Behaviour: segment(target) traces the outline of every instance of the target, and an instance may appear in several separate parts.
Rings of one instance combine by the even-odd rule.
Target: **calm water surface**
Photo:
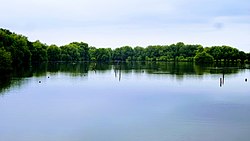
[[[238,66],[223,67],[221,66],[198,66],[191,63],[145,63],[111,64],[80,63],[74,64],[50,64],[36,65],[28,69],[19,69],[10,77],[1,79],[0,96],[0,141],[249,141],[250,137],[250,73],[250,69],[243,69]],[[245,82],[245,77],[249,80]]]

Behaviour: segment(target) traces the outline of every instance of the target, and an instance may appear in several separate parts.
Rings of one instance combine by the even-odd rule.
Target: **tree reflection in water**
[[[73,77],[87,77],[89,72],[93,71],[96,73],[103,73],[107,71],[113,71],[116,78],[121,81],[122,77],[122,73],[128,74],[133,72],[136,73],[143,73],[155,75],[161,75],[172,76],[178,80],[182,80],[185,76],[192,77],[197,77],[201,78],[207,74],[222,74],[219,80],[219,86],[222,87],[225,83],[225,76],[232,74],[236,74],[240,71],[245,70],[247,65],[245,66],[238,66],[237,64],[229,65],[222,64],[204,65],[197,65],[193,63],[187,62],[178,62],[180,63],[172,62],[112,62],[101,63],[95,62],[79,62],[75,63],[69,62],[68,63],[64,62],[53,62],[55,63],[50,63],[34,64],[30,67],[20,67],[14,68],[12,72],[8,74],[1,73],[0,82],[0,94],[7,90],[11,87],[20,86],[24,83],[23,79],[30,77],[39,77],[43,76],[48,77],[47,73],[51,74],[52,73],[66,73]],[[247,82],[247,77],[244,81]]]

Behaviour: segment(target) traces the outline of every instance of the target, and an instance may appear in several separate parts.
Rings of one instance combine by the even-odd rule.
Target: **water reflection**
[[[210,74],[221,74],[221,77],[219,79],[219,86],[221,87],[225,85],[225,75],[227,75],[227,76],[232,74],[236,74],[240,71],[242,66],[240,67],[235,67],[237,66],[232,67],[228,67],[222,66],[224,67],[216,67],[218,66],[209,68],[210,72]]]
[[[220,78],[220,87],[222,87],[224,85],[225,81],[225,75],[223,70],[222,78]]]
[[[133,140],[150,141],[174,141],[187,140],[196,141],[200,140],[211,141],[233,141],[238,140],[245,141],[249,141],[250,123],[250,106],[249,83],[244,79],[250,76],[250,70],[233,67],[229,67],[210,65],[198,66],[192,63],[156,63],[142,62],[122,63],[62,63],[34,64],[30,67],[24,68],[16,68],[10,76],[6,75],[1,75],[0,116],[1,125],[0,132],[0,141],[38,141],[43,140],[64,141],[68,140],[73,141],[99,141],[104,139],[110,141],[129,141]],[[222,88],[217,84],[221,77],[227,82]]]
[[[87,62],[71,63],[67,63],[58,62],[54,63],[50,63],[34,64],[30,67],[18,67],[14,69],[12,73],[8,75],[4,74],[1,74],[0,81],[0,93],[13,86],[23,84],[22,79],[30,77],[43,77],[41,76],[49,77],[50,74],[63,73],[70,75],[72,77],[87,77],[90,72],[98,73],[103,73],[114,70],[114,75],[120,82],[122,79],[122,73],[127,74],[134,73],[141,74],[143,73],[155,75],[160,75],[173,76],[175,79],[180,80],[187,76],[190,77],[201,77],[208,74],[220,74],[223,76],[219,78],[219,86],[222,87],[225,83],[225,75],[227,76],[232,74],[236,74],[250,66],[245,65],[244,66],[235,64],[230,65],[226,64],[198,65],[188,62],[183,62],[179,63],[171,62],[167,63],[161,62],[124,62],[102,63],[91,63]],[[247,79],[244,80],[247,82]]]
[[[117,78],[118,75],[118,80],[121,81],[121,76],[122,72],[121,71],[121,66],[122,66],[119,62],[115,64],[114,67],[115,78]]]
[[[9,76],[1,76],[0,79],[0,94],[6,90],[4,89],[6,89],[11,86],[11,80]]]

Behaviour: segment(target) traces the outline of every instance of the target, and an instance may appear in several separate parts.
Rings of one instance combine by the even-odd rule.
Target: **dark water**
[[[198,66],[191,63],[131,63],[117,64],[73,63],[63,64],[58,63],[54,64],[49,64],[35,65],[31,68],[18,68],[11,76],[7,77],[1,76],[0,87],[0,141],[249,141],[250,136],[250,71],[247,66],[242,66],[234,65],[226,66],[222,65]],[[249,80],[245,81],[247,77]]]

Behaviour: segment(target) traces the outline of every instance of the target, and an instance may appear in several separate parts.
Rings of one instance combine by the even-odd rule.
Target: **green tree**
[[[111,49],[107,48],[108,49],[104,48],[98,48],[100,49],[96,49],[96,54],[95,52],[96,56],[95,59],[96,57],[96,61],[101,62],[107,62],[111,60],[111,51],[112,53]]]
[[[112,59],[115,61],[125,61],[123,60],[122,49],[121,48],[117,48],[113,50],[112,55]]]
[[[241,63],[244,63],[247,58],[247,54],[245,52],[241,51],[239,53],[239,58],[241,61]]]
[[[47,50],[47,45],[46,45],[42,43],[38,40],[34,42],[33,41],[32,48],[31,46],[30,50],[32,54],[32,62],[41,62],[48,61]]]
[[[121,47],[121,49],[122,61],[125,61],[129,58],[127,57],[133,58],[134,52],[132,47],[128,46],[123,46],[125,47]]]
[[[176,44],[172,44],[170,45],[168,51],[169,49],[169,55],[167,56],[171,56],[171,59],[172,57],[175,62],[177,55],[178,57],[178,50],[175,45]]]
[[[249,64],[250,62],[250,53],[248,53],[246,54],[246,58],[248,62]]]
[[[232,52],[233,48],[228,46],[227,46],[223,46],[221,47],[222,51],[223,54],[222,54],[224,61],[227,61],[228,62],[233,59],[233,50]]]
[[[74,45],[78,46],[79,51],[81,58],[80,56],[80,61],[89,61],[90,59],[89,48],[87,43],[81,42],[73,42],[68,45]]]
[[[89,50],[90,61],[96,61],[96,50],[98,50],[94,47],[90,47]]]
[[[153,58],[160,57],[160,47],[158,46],[149,46],[145,49],[146,53],[146,56],[150,57],[148,58]]]
[[[59,60],[68,61],[99,61],[97,62],[106,61],[168,61],[193,61],[195,56],[197,62],[208,62],[212,60],[212,56],[217,62],[222,60],[230,62],[234,62],[237,60],[241,60],[243,63],[247,58],[250,63],[249,55],[244,52],[232,47],[228,46],[216,46],[203,48],[201,45],[185,45],[184,43],[180,42],[170,45],[152,45],[145,48],[139,47],[133,48],[129,46],[120,47],[113,50],[109,48],[105,49],[98,49],[94,47],[89,47],[87,43],[81,42],[73,42],[67,45],[65,45],[59,48],[55,45],[48,46],[44,44],[39,41],[32,42],[28,41],[27,37],[13,33],[8,30],[0,28],[0,47],[4,47],[5,51],[10,53],[13,66],[14,65],[18,65],[29,64],[32,60],[33,62],[54,61],[61,61]]]
[[[128,57],[129,57],[133,58],[134,54],[134,52],[133,48],[128,46],[123,46],[125,47],[116,48],[114,51],[113,49],[112,58],[114,61],[126,61]]]
[[[18,65],[30,63],[31,59],[31,54],[28,46],[28,42],[27,38],[21,35],[18,35],[9,31],[10,30],[2,29],[0,27],[0,46],[3,46],[6,51],[11,53],[12,59],[14,65]]]
[[[3,47],[1,48],[0,49],[0,72],[6,72],[10,70],[12,65],[10,64],[12,64],[12,60],[11,53],[6,51]]]
[[[214,57],[214,58],[217,62],[221,60],[223,56],[222,47],[218,46],[214,46],[210,48],[206,48],[209,50],[205,51]]]
[[[192,45],[185,45],[181,46],[181,48],[179,49],[179,53],[180,55],[178,56],[183,56],[184,58],[188,57],[192,57],[196,55],[197,47],[198,46]]]
[[[138,46],[134,48],[134,55],[135,61],[145,61],[145,49],[142,47],[138,47]]]
[[[196,51],[194,56],[198,53],[202,53],[204,50],[203,46],[199,45],[197,47],[197,51]]]
[[[71,44],[63,46],[61,48],[61,55],[62,61],[71,61],[75,62],[76,61],[80,61],[81,59],[81,48],[75,44]]]
[[[210,63],[214,62],[214,60],[213,56],[212,56],[204,51],[201,53],[197,53],[197,54],[194,59],[195,59],[195,62],[198,63]]]
[[[168,57],[166,56],[162,56],[157,60],[162,61],[168,61]]]
[[[61,61],[61,48],[60,48],[55,45],[50,45],[47,49],[48,61]]]

